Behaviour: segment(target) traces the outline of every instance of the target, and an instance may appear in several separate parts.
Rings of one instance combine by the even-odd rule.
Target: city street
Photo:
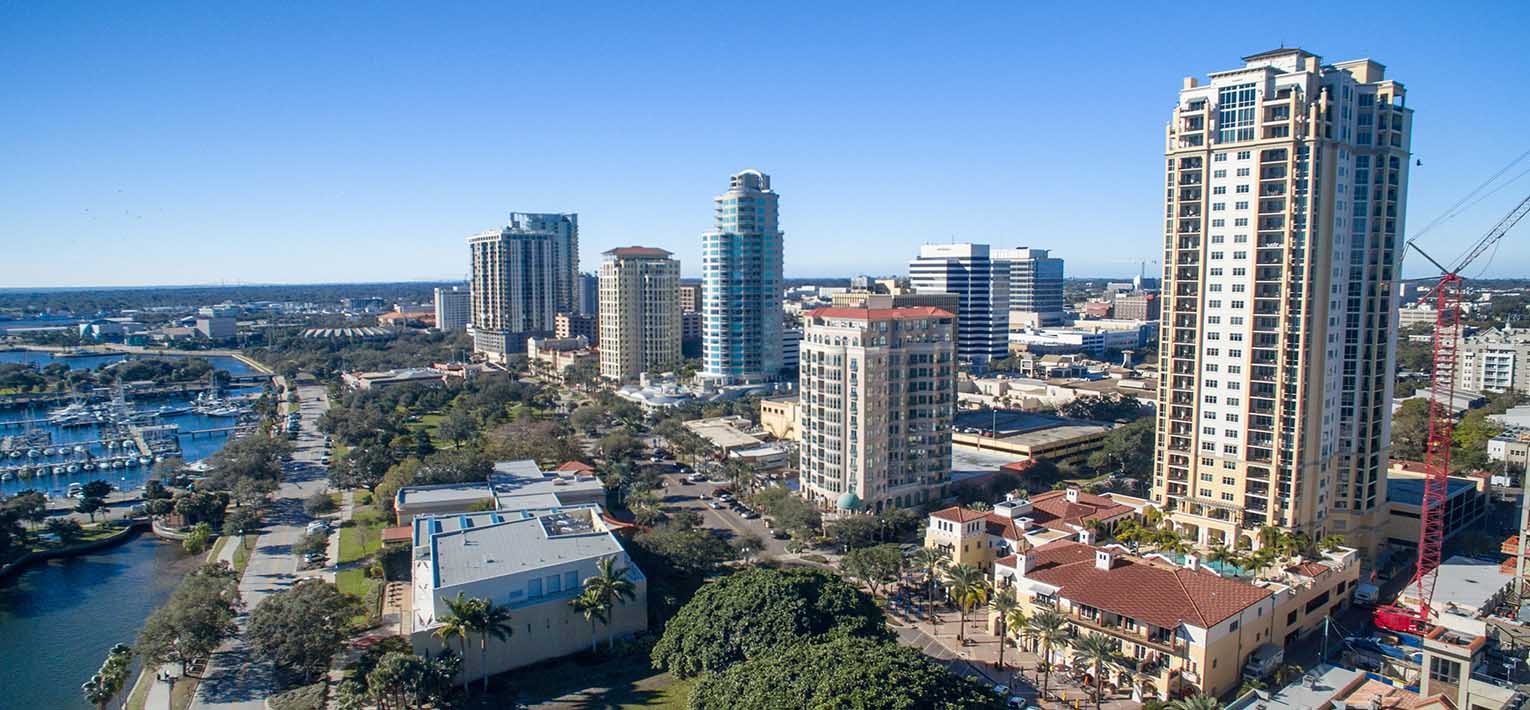
[[[285,480],[273,498],[265,522],[265,532],[260,535],[240,585],[244,611],[239,620],[242,628],[248,614],[265,596],[285,588],[301,577],[298,572],[299,560],[290,550],[304,535],[304,527],[310,519],[302,510],[303,499],[328,488],[327,471],[319,461],[324,457],[323,436],[316,428],[317,419],[329,406],[324,386],[299,386],[301,431],[294,445],[292,460],[284,466]],[[267,697],[278,690],[273,671],[268,664],[252,661],[242,638],[235,638],[213,655],[192,704],[192,708],[218,708],[230,710],[263,710]]]

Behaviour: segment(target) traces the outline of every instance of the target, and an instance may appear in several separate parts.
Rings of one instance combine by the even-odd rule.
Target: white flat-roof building
[[[412,606],[403,630],[417,652],[439,653],[443,643],[433,633],[449,613],[446,602],[459,596],[487,600],[510,609],[513,633],[501,641],[490,636],[482,667],[473,653],[472,674],[497,673],[588,649],[591,626],[568,602],[580,593],[586,580],[597,575],[600,562],[609,558],[634,586],[634,599],[616,602],[609,621],[597,629],[602,636],[627,636],[647,629],[646,578],[625,552],[596,505],[508,512],[497,511],[414,518],[412,525]]]

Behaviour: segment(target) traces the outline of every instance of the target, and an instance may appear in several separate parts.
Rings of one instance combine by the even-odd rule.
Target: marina
[[[251,409],[262,388],[247,385],[231,387],[221,393],[205,388],[177,396],[136,396],[134,388],[117,387],[106,401],[92,401],[79,397],[61,404],[0,410],[0,495],[10,495],[25,489],[37,489],[52,497],[67,496],[70,485],[105,479],[123,491],[138,488],[151,476],[154,464],[176,455],[189,463],[209,457],[229,438],[250,428]],[[96,368],[126,359],[127,355],[85,355],[61,358],[52,353],[30,351],[0,351],[0,362],[21,362],[40,367],[59,362],[70,367]],[[214,356],[206,358],[217,368],[237,377],[252,378],[259,373],[233,357]]]

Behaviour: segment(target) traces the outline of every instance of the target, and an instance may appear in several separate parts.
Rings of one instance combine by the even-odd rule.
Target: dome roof
[[[846,492],[837,499],[836,507],[841,510],[859,510],[862,506],[862,500],[853,492]]]

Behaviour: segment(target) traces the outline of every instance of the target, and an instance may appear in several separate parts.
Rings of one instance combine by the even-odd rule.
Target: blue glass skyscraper
[[[778,227],[778,195],[771,189],[769,176],[753,169],[732,175],[729,191],[715,198],[715,229],[703,234],[703,376],[720,384],[741,384],[777,379],[782,368],[783,234]]]

